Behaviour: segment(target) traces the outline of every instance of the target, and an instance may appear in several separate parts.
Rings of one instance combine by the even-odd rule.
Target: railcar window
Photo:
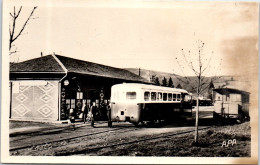
[[[218,92],[217,94],[216,92],[215,101],[222,101],[222,94],[221,96]]]
[[[185,95],[184,101],[185,100],[186,101],[190,101],[191,99],[190,95]]]
[[[233,102],[241,102],[241,95],[239,94],[230,94],[230,100]]]
[[[126,92],[126,98],[127,100],[131,100],[136,99],[136,92]]]
[[[180,101],[181,99],[181,95],[179,94],[177,94],[177,101]]]
[[[156,100],[156,92],[151,92],[151,100],[154,101]]]
[[[144,95],[144,99],[145,101],[149,101],[150,97],[150,92],[145,92]]]
[[[176,101],[176,94],[173,94],[173,101]]]
[[[163,93],[163,101],[167,101],[167,93]]]
[[[168,93],[168,101],[172,101],[172,94],[170,93]]]
[[[249,96],[247,95],[242,95],[242,103],[248,103],[249,101]]]
[[[158,92],[157,99],[159,101],[163,100],[162,99],[162,93],[160,92]]]

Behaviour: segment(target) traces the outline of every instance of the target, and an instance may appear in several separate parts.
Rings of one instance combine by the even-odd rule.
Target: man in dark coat
[[[95,103],[96,102],[93,102],[91,107],[90,108],[90,112],[92,113],[91,126],[94,127],[94,122],[96,118],[97,112],[97,107]]]
[[[107,110],[108,123],[108,127],[112,128],[110,127],[112,127],[111,114],[111,107],[109,103],[106,108]]]

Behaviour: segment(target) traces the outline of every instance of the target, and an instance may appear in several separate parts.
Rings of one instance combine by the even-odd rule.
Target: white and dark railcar
[[[191,116],[192,112],[192,95],[183,89],[172,88],[159,86],[142,84],[134,83],[124,83],[112,86],[111,91],[111,121],[127,121],[135,124],[136,125],[140,122],[144,122],[146,121],[151,122],[163,120],[172,120],[176,119],[182,115],[187,115]]]
[[[248,92],[236,89],[228,88],[219,88],[214,90],[215,94],[214,110],[213,114],[214,118],[226,118],[241,119],[250,118],[249,113],[249,101],[250,93]]]

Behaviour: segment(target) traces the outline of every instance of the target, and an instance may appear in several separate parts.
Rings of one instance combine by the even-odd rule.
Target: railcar
[[[151,122],[163,120],[171,120],[175,119],[181,115],[190,115],[191,117],[192,111],[192,102],[191,104],[192,97],[190,93],[183,89],[164,87],[152,85],[133,83],[125,83],[112,86],[111,91],[111,121],[127,121],[135,124],[136,126],[140,122],[144,122],[146,121]]]
[[[214,108],[213,117],[216,118],[225,118],[242,119],[249,118],[249,99],[250,93],[245,91],[237,90],[239,89],[225,88],[219,88],[214,90],[215,96]]]

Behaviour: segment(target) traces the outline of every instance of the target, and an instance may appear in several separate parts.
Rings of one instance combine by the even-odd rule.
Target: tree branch
[[[35,6],[32,11],[30,15],[24,24],[22,28],[19,33],[18,33],[16,37],[13,38],[13,41],[15,41],[21,34],[24,30],[27,24],[34,12],[37,7],[38,6]],[[20,7],[20,9],[19,12],[21,9]]]
[[[195,69],[193,65],[192,61],[188,61],[186,56],[182,48],[182,54],[184,58],[185,61],[190,69],[192,69],[195,75],[198,76],[198,73]],[[189,54],[190,56],[190,52],[189,50]]]
[[[207,85],[207,86],[200,91],[200,94],[209,87],[210,83]]]
[[[13,13],[9,13],[12,18],[13,18],[15,17],[11,14]]]
[[[16,17],[14,18],[18,18],[20,13],[22,9],[22,5],[19,10],[17,15],[13,15]]]
[[[184,73],[182,67],[179,62],[177,58],[176,57],[177,63],[182,73],[187,81],[189,81],[189,80],[185,74]]]
[[[206,66],[202,71],[202,75],[207,68],[208,68],[213,55],[213,50],[210,57],[210,60],[209,58],[208,62]]]

